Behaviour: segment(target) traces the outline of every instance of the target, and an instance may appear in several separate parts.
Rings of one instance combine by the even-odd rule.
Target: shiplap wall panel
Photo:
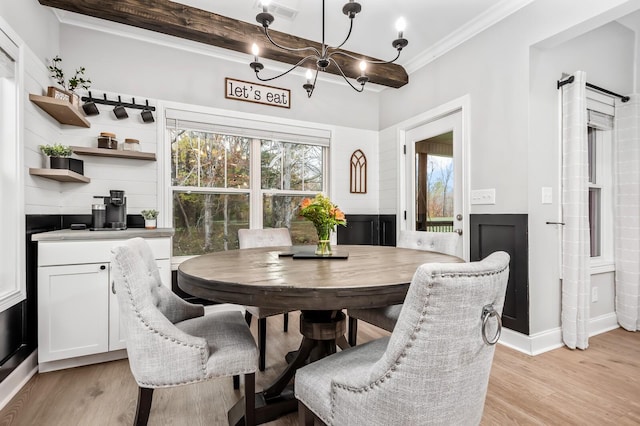
[[[129,214],[135,214],[144,209],[158,208],[157,185],[158,162],[148,161],[90,156],[73,156],[84,161],[84,174],[92,180],[89,184],[73,183],[62,183],[49,179],[28,175],[28,168],[48,167],[48,160],[39,150],[39,145],[57,143],[76,146],[96,147],[99,134],[106,131],[115,133],[120,144],[127,138],[139,139],[141,151],[158,153],[157,130],[157,121],[153,123],[143,123],[140,116],[141,110],[127,109],[130,118],[120,120],[116,119],[110,106],[98,105],[100,115],[88,117],[91,124],[90,128],[62,125],[28,100],[29,93],[43,94],[50,83],[45,65],[36,58],[32,56],[25,66],[25,70],[36,70],[25,77],[24,140],[25,205],[26,214],[90,214],[95,195],[108,195],[110,189],[125,190]],[[107,93],[108,99],[117,100],[117,94],[100,91],[92,91],[95,97]],[[122,102],[131,102],[134,96],[122,95]],[[142,103],[147,99],[137,98],[136,103]],[[156,101],[150,98],[149,103],[155,105]]]
[[[396,214],[398,202],[398,177],[397,173],[398,157],[396,138],[397,127],[392,127],[379,132],[379,185],[379,214]]]
[[[32,53],[29,49],[25,49],[24,60],[24,66],[23,127],[23,159],[24,181],[25,214],[56,214],[60,213],[59,204],[61,183],[56,181],[29,175],[28,168],[43,168],[43,158],[38,147],[43,144],[59,140],[60,132],[60,125],[52,118],[29,100],[29,93],[40,95],[44,94],[49,83],[46,67],[43,62]]]

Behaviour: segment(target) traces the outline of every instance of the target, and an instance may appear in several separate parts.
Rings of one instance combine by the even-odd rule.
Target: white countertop
[[[158,228],[154,229],[136,228],[130,228],[125,230],[107,230],[103,231],[77,230],[72,230],[68,229],[52,231],[34,234],[32,236],[32,241],[71,241],[94,240],[127,239],[138,237],[149,238],[173,237],[174,233],[174,228]]]

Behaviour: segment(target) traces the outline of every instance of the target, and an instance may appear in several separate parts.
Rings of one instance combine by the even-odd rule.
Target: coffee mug
[[[155,121],[154,118],[152,111],[147,109],[144,109],[141,113],[141,115],[143,122],[148,123],[154,122]]]
[[[128,114],[124,106],[120,105],[118,105],[114,107],[113,112],[117,119],[121,119],[128,118]]]
[[[88,101],[84,103],[82,107],[85,114],[85,115],[89,116],[98,115],[99,111],[94,101]]]

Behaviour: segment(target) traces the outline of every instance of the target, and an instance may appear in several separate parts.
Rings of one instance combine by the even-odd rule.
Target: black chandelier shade
[[[361,93],[369,79],[366,74],[367,64],[389,64],[395,62],[400,56],[402,49],[408,45],[408,41],[403,35],[406,23],[401,17],[395,25],[399,36],[392,42],[392,46],[397,52],[394,59],[387,61],[373,60],[357,57],[340,49],[350,38],[353,28],[354,18],[362,9],[361,5],[353,0],[351,0],[343,6],[342,11],[349,19],[349,29],[346,37],[340,44],[334,47],[325,44],[325,0],[322,0],[322,41],[320,50],[312,46],[297,48],[284,46],[273,40],[269,32],[270,25],[274,22],[275,18],[268,10],[269,0],[262,0],[262,12],[257,14],[256,21],[262,26],[265,36],[272,45],[280,49],[291,52],[306,52],[310,53],[287,70],[275,76],[264,78],[259,73],[264,69],[264,65],[259,61],[259,49],[257,44],[253,43],[252,50],[254,59],[250,64],[258,80],[265,82],[277,79],[308,63],[313,63],[315,67],[315,75],[311,68],[307,68],[305,77],[307,82],[302,85],[310,99],[315,88],[319,72],[324,71],[332,65],[336,67],[339,73],[352,89]],[[334,58],[338,56],[345,57],[357,62],[359,61],[360,75],[356,79],[356,85],[346,76],[339,64]]]

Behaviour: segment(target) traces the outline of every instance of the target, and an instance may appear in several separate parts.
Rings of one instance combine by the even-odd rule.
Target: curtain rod
[[[601,92],[606,94],[620,98],[623,103],[629,102],[630,98],[631,97],[618,94],[592,84],[587,82],[586,86],[590,88]],[[557,81],[557,89],[559,89],[565,85],[573,82],[575,78],[573,75],[562,81],[560,80]]]

